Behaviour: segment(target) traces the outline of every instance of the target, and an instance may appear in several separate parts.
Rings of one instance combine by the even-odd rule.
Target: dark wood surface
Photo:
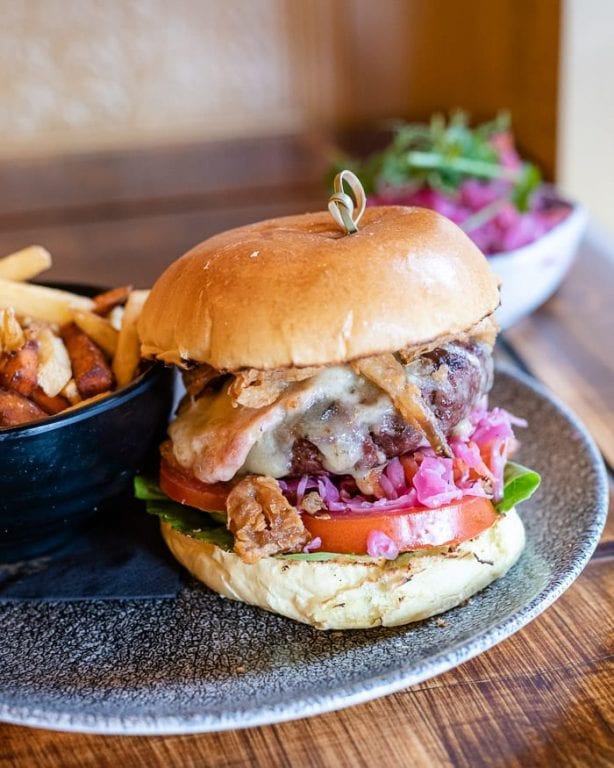
[[[154,765],[293,766],[453,765],[458,766],[606,766],[614,764],[614,620],[614,521],[611,514],[601,542],[582,576],[552,607],[521,631],[484,654],[443,675],[383,699],[314,718],[250,730],[177,737],[108,737],[61,733],[0,724],[0,764],[10,766],[150,766]],[[55,261],[49,278],[113,285],[129,281],[141,286],[149,285],[163,267],[191,245],[215,231],[262,218],[323,207],[321,177],[325,164],[321,140],[288,137],[276,140],[185,147],[62,160],[21,162],[0,167],[0,254],[37,241],[49,247]],[[530,318],[505,334],[508,353],[556,392],[586,421],[611,466],[614,461],[614,244],[592,232],[585,241],[573,269],[556,296]]]

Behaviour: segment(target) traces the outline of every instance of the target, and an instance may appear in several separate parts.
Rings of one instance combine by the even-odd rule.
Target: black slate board
[[[0,602],[30,600],[59,601],[73,601],[77,600],[173,598],[179,593],[181,579],[179,567],[168,552],[160,536],[158,520],[146,514],[142,503],[128,497],[114,503],[111,508],[102,509],[94,524],[63,547],[49,555],[16,563],[0,564]]]

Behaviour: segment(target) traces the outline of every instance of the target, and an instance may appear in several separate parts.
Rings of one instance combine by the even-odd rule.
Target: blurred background
[[[0,0],[0,199],[0,246],[5,251],[23,244],[24,231],[66,255],[60,276],[71,277],[71,261],[88,248],[124,276],[135,278],[125,266],[125,253],[136,244],[122,227],[127,217],[142,216],[148,248],[170,251],[156,259],[149,272],[212,231],[267,215],[279,215],[323,203],[322,179],[333,143],[364,144],[365,131],[385,118],[427,119],[435,111],[463,107],[475,121],[492,118],[502,107],[510,111],[518,147],[572,198],[580,199],[603,229],[614,232],[614,154],[611,150],[614,98],[610,74],[614,67],[614,4],[608,0],[349,0],[105,0]],[[171,237],[167,220],[181,206],[180,235]],[[100,225],[102,208],[114,232]],[[59,216],[68,229],[53,230]]]

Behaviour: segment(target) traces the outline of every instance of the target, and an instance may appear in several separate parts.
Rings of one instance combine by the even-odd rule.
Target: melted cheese
[[[230,480],[238,473],[254,473],[278,478],[288,475],[291,469],[293,446],[298,440],[307,440],[319,450],[324,469],[335,474],[361,474],[360,466],[367,442],[376,455],[370,455],[370,465],[384,462],[386,457],[369,438],[388,420],[394,420],[398,415],[388,395],[348,366],[327,367],[308,379],[290,384],[275,402],[260,408],[252,408],[234,403],[229,394],[230,383],[218,392],[208,392],[195,401],[189,402],[169,429],[176,461],[206,483]],[[469,406],[476,394],[470,390],[469,376],[455,377],[445,364],[438,366],[426,357],[410,362],[405,368],[408,380],[427,392],[435,385],[443,402],[458,399]],[[466,349],[456,348],[456,353],[464,355],[472,366],[481,371],[481,393],[489,390],[492,379],[491,365],[481,366],[479,358]],[[462,423],[455,427],[459,432],[468,425]]]
[[[338,474],[352,472],[363,456],[363,445],[371,429],[381,422],[386,415],[393,413],[394,408],[388,396],[345,366],[334,366],[323,371],[308,381],[310,395],[302,409],[289,412],[276,429],[262,436],[252,447],[243,467],[243,471],[280,477],[286,476],[290,472],[293,443],[299,439],[306,439],[318,448],[323,457],[322,464],[327,471]],[[381,462],[386,459],[382,453]]]
[[[236,473],[254,473],[280,477],[288,474],[291,463],[292,445],[297,439],[304,438],[316,445],[323,455],[325,469],[338,473],[351,471],[361,458],[364,439],[370,429],[395,410],[389,398],[376,387],[355,374],[349,367],[335,366],[326,369],[308,380],[291,385],[275,403],[260,409],[251,409],[244,406],[233,406],[226,387],[220,393],[207,394],[187,406],[171,425],[169,431],[177,461],[205,483],[231,479]]]
[[[284,418],[284,408],[277,403],[261,409],[233,408],[231,399],[225,390],[217,394],[203,396],[182,410],[179,416],[169,427],[169,434],[172,440],[174,455],[180,465],[191,470],[196,477],[206,483],[231,480],[245,460],[251,447],[263,433],[275,427]]]

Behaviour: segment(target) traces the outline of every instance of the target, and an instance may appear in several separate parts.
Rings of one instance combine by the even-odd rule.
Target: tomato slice
[[[180,468],[162,459],[160,467],[160,488],[168,496],[179,503],[188,505],[204,511],[211,511],[226,512],[226,498],[232,486],[231,483],[220,482],[212,484],[204,483]]]
[[[358,554],[367,552],[367,540],[370,533],[376,531],[386,534],[396,545],[400,552],[424,548],[455,545],[476,536],[491,526],[497,518],[497,513],[490,500],[479,497],[466,497],[458,502],[434,509],[418,508],[388,512],[352,512],[336,513],[330,517],[302,515],[305,526],[313,536],[321,539],[321,551]]]
[[[417,508],[389,511],[354,512],[350,511],[318,516],[302,514],[304,525],[314,538],[319,537],[321,541],[320,551],[359,554],[367,553],[367,540],[370,533],[374,530],[385,534],[397,545],[399,552],[432,547],[453,546],[476,536],[491,526],[497,518],[497,512],[489,499],[467,496],[458,502],[434,509]],[[226,513],[226,497],[234,484],[229,482],[203,483],[179,467],[162,458],[160,472],[160,486],[163,492],[175,501],[206,511]]]

